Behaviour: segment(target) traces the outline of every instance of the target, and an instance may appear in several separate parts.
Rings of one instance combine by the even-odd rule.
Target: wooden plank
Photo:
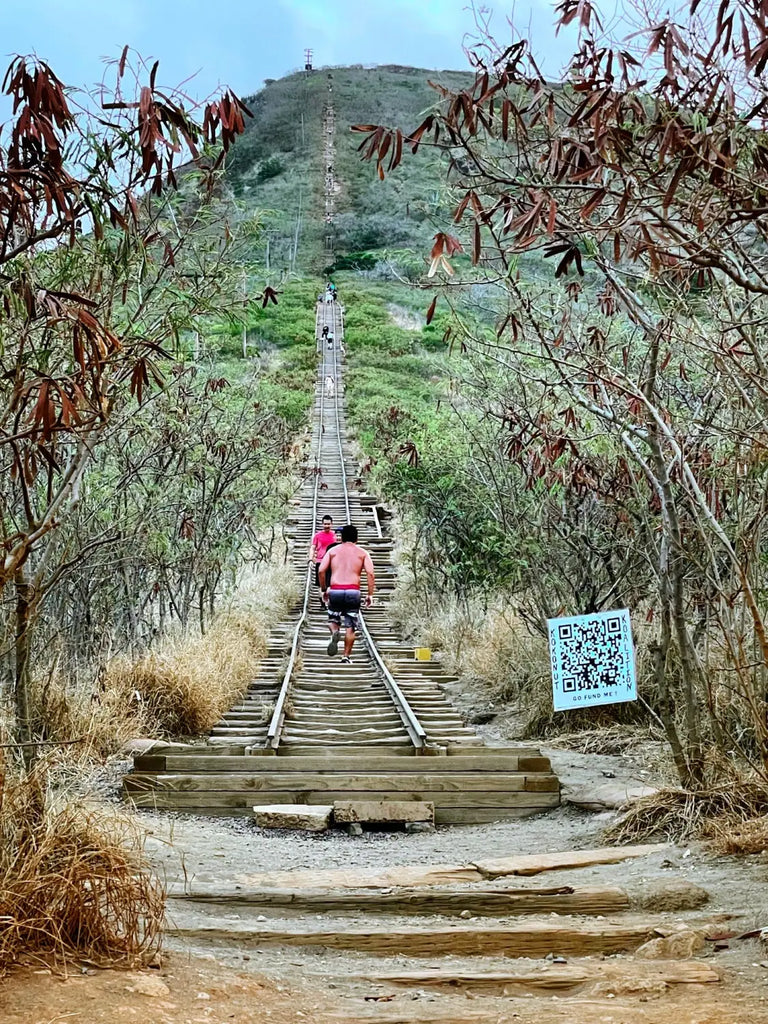
[[[652,844],[622,847],[610,847],[545,854],[525,855],[479,861],[473,865],[487,878],[494,878],[515,875],[533,875],[545,871],[578,868],[592,865],[618,863],[624,860],[645,856],[668,849],[668,844]]]
[[[242,922],[232,921],[224,925],[175,925],[167,929],[167,934],[191,939],[261,947],[269,945],[288,946],[312,946],[388,955],[434,956],[439,955],[494,955],[541,958],[551,954],[573,956],[619,953],[634,950],[653,935],[656,922],[640,921],[629,923],[596,922],[566,923],[532,922],[526,924],[437,927],[393,927],[371,928],[351,927],[338,930],[331,928],[252,928]]]
[[[354,889],[376,889],[398,887],[454,885],[480,882],[484,879],[477,870],[467,865],[436,864],[431,866],[419,865],[407,865],[384,870],[373,868],[296,869],[255,873],[237,878],[238,883],[256,888],[304,890],[331,889],[337,890]]]
[[[439,825],[455,825],[484,824],[511,820],[542,813],[550,807],[558,806],[559,801],[554,795],[550,795],[552,799],[550,805],[524,805],[492,807],[449,807],[437,806],[435,813],[435,823]]]
[[[559,805],[558,793],[517,792],[471,793],[443,793],[425,791],[409,794],[384,791],[360,791],[343,789],[317,791],[296,789],[292,790],[258,790],[259,802],[274,804],[306,803],[313,804],[332,803],[345,800],[378,801],[402,798],[407,795],[418,801],[429,801],[445,813],[440,820],[446,822],[460,822],[466,820],[458,811],[477,809],[489,809],[485,816],[475,820],[496,821],[490,809],[504,811],[510,808],[546,808]],[[253,803],[255,794],[246,790],[224,790],[176,791],[147,790],[127,792],[127,796],[139,807],[173,808],[250,807]]]
[[[463,754],[459,761],[454,757],[429,758],[428,769],[421,770],[451,772],[464,771],[541,773],[549,771],[549,760],[545,758],[520,758],[516,755],[500,756],[479,753],[474,748],[472,753]],[[239,757],[187,755],[168,755],[165,759],[165,770],[169,772],[244,772],[275,770],[271,762],[265,764],[264,759],[247,756]],[[361,757],[350,757],[338,756],[333,758],[333,770],[346,771],[387,772],[414,771],[414,757],[421,763],[422,757],[397,755],[391,756],[373,751],[363,762]],[[279,756],[280,770],[289,771],[318,771],[317,756],[329,756],[319,747],[311,756]],[[520,760],[526,761],[526,768],[520,768]]]
[[[476,772],[456,773],[376,773],[360,774],[330,770],[326,772],[283,773],[273,760],[274,772],[244,773],[219,773],[195,774],[167,773],[162,775],[133,773],[125,777],[124,782],[128,791],[155,790],[167,791],[204,790],[295,790],[300,788],[314,791],[346,789],[361,791],[377,790],[408,793],[428,790],[435,793],[506,792],[558,792],[559,782],[556,776],[545,774],[509,774]]]
[[[434,803],[426,800],[381,799],[375,798],[366,800],[352,799],[333,800],[333,819],[337,823],[434,822]]]
[[[510,916],[553,913],[562,914],[599,915],[623,912],[629,908],[629,898],[622,889],[614,887],[576,887],[563,886],[538,889],[505,888],[501,889],[475,888],[461,890],[451,889],[423,889],[408,887],[385,892],[286,889],[232,890],[209,890],[172,894],[172,899],[239,909],[244,906],[255,909],[266,907],[288,908],[298,913],[342,912],[369,913],[397,913],[454,916],[468,910],[475,916]]]
[[[452,991],[470,991],[503,995],[534,990],[560,991],[617,980],[621,981],[623,991],[631,990],[633,983],[637,985],[638,992],[647,991],[647,983],[654,980],[662,985],[711,984],[721,982],[721,974],[710,965],[697,961],[684,961],[659,963],[623,960],[620,965],[603,962],[591,963],[583,962],[577,965],[543,967],[535,969],[494,971],[463,971],[450,968],[443,969],[383,972],[369,973],[357,976],[356,980],[413,987],[447,988]]]

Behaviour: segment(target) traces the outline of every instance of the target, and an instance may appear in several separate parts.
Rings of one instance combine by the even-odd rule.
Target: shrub
[[[285,171],[285,166],[278,156],[272,156],[263,161],[260,165],[256,177],[256,182],[261,183],[278,176]]]

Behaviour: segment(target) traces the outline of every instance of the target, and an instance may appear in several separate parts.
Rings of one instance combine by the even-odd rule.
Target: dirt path
[[[169,926],[185,925],[193,934],[169,939],[167,955],[157,968],[138,972],[147,984],[124,972],[83,970],[64,981],[39,966],[14,975],[0,987],[0,1020],[9,1024],[46,1024],[66,1020],[98,1023],[146,1018],[164,1024],[314,1020],[321,1021],[483,1021],[522,1024],[668,1024],[768,1024],[768,959],[757,938],[728,941],[728,947],[716,952],[711,941],[696,953],[686,969],[713,971],[720,981],[678,984],[668,980],[678,961],[646,961],[628,954],[566,956],[562,966],[543,956],[460,955],[438,949],[430,956],[253,942],[248,935],[275,928],[374,933],[382,928],[424,934],[436,929],[492,931],[531,920],[549,924],[557,918],[467,917],[404,914],[314,913],[236,906],[191,906],[170,900]],[[246,892],[264,872],[389,869],[410,865],[464,863],[495,857],[599,846],[605,816],[580,812],[566,806],[539,817],[487,825],[439,828],[433,834],[369,833],[359,837],[266,832],[245,819],[205,819],[156,813],[141,813],[150,856],[171,889],[217,887]],[[669,849],[623,863],[549,872],[544,876],[514,879],[521,886],[604,886],[625,889],[633,903],[623,922],[649,919],[670,929],[741,933],[768,922],[767,866],[763,858],[718,858],[695,845]],[[671,899],[652,912],[639,906],[652,890],[686,881],[706,889],[711,900],[704,906],[678,911]],[[559,752],[560,770],[577,761],[582,782],[598,784],[606,771],[623,772],[624,759]],[[582,973],[585,979],[576,986],[538,989],[542,976],[559,971]],[[611,923],[611,918],[580,918],[574,922],[587,928]],[[509,878],[483,882],[482,888],[508,886]],[[214,940],[203,932],[215,925],[225,934]]]

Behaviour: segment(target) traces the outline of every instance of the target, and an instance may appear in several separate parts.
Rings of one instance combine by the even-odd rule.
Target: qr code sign
[[[601,704],[622,702],[636,699],[636,682],[634,653],[628,609],[587,615],[548,620],[553,683],[554,709],[561,710]]]

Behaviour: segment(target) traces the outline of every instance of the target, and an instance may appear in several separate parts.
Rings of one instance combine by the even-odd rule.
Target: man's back
[[[354,543],[350,542],[346,542],[337,545],[326,553],[326,558],[330,559],[331,574],[334,587],[340,588],[346,585],[353,588],[359,588],[361,574],[364,569],[368,573],[373,574],[373,567],[370,557],[367,552]]]

